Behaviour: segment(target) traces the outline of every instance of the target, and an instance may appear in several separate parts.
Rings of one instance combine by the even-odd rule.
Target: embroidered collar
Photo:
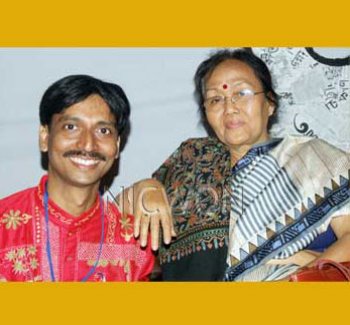
[[[96,200],[92,207],[77,217],[73,216],[61,208],[51,200],[49,198],[49,203],[48,210],[49,208],[50,221],[51,221],[60,226],[71,229],[77,228],[85,225],[88,221],[94,217],[99,218],[99,209],[100,205],[98,195],[96,195]],[[41,179],[37,189],[38,198],[41,206],[44,210],[44,199],[45,185],[48,179],[48,175],[44,175]]]

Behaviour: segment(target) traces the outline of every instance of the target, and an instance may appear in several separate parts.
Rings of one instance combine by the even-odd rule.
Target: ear
[[[272,116],[274,113],[275,109],[275,105],[269,102],[268,111],[268,116]]]
[[[48,125],[42,126],[44,125],[40,125],[39,132],[39,143],[40,151],[43,152],[47,152],[48,150],[49,131]]]
[[[276,108],[274,103],[269,99],[270,97],[268,96],[272,96],[271,93],[268,93],[268,95],[265,95],[266,102],[268,106],[268,115],[269,117],[273,115],[275,111],[275,107]]]
[[[120,136],[118,136],[117,141],[117,147],[116,152],[115,159],[118,159],[119,158],[120,148]]]

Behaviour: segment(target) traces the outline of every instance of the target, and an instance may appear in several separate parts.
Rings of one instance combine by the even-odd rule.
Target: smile
[[[89,159],[82,158],[76,157],[70,157],[70,160],[74,163],[81,166],[88,167],[97,165],[100,161],[101,160]]]

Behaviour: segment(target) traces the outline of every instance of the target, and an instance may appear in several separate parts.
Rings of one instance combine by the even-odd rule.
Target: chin
[[[229,135],[231,136],[226,136],[223,142],[228,146],[236,146],[249,145],[248,139],[245,137],[238,135]]]
[[[101,179],[101,177],[92,176],[84,175],[79,175],[81,176],[77,176],[70,178],[70,183],[75,186],[77,187],[81,187],[92,186],[100,183]]]

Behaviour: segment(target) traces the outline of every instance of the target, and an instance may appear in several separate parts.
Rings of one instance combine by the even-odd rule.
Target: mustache
[[[72,150],[65,152],[63,155],[63,157],[81,157],[97,159],[99,160],[106,161],[106,157],[100,153],[95,151],[87,152],[89,151],[79,150]]]

